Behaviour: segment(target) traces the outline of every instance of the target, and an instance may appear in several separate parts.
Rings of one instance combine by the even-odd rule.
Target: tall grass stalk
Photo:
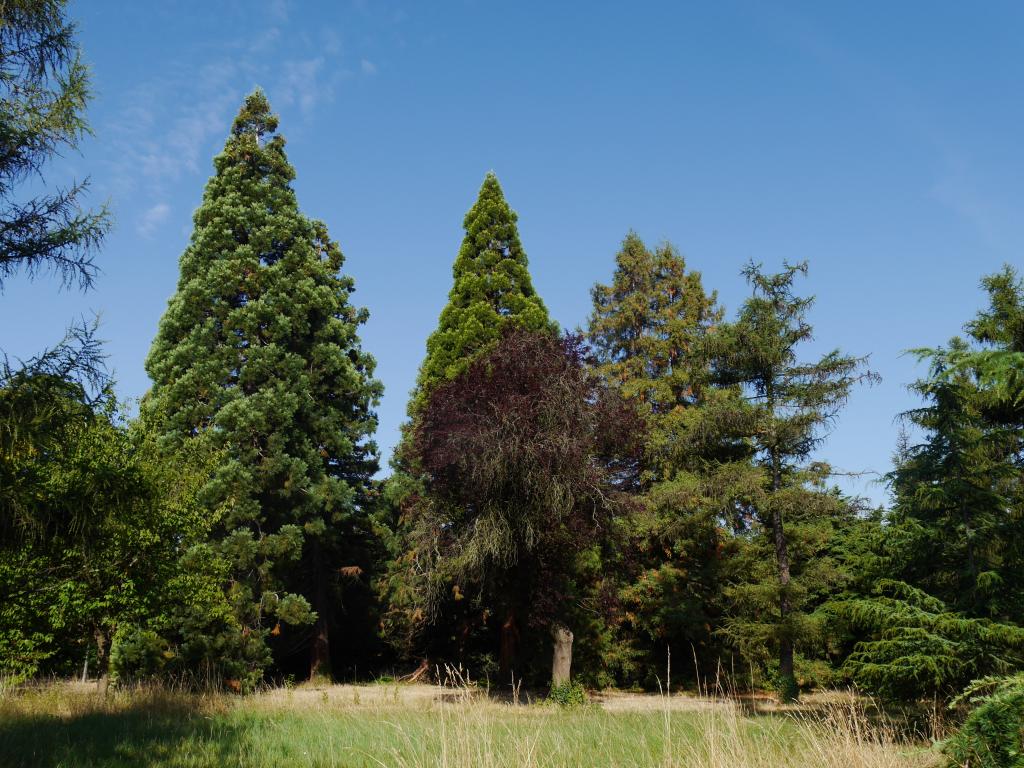
[[[927,744],[906,743],[892,727],[867,719],[862,702],[850,696],[827,697],[804,710],[749,714],[738,701],[718,696],[690,697],[671,694],[669,678],[662,696],[609,694],[599,703],[568,709],[547,705],[514,705],[488,697],[485,691],[455,677],[440,685],[295,687],[239,696],[144,686],[97,695],[94,686],[68,683],[0,688],[0,762],[1,766],[202,768],[216,766],[325,768],[329,766],[419,768],[617,766],[680,768],[923,768],[940,764]]]

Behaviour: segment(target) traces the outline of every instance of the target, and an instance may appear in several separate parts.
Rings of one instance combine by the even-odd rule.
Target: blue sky
[[[260,84],[281,116],[303,211],[327,222],[357,283],[354,299],[372,312],[362,335],[385,385],[378,442],[388,458],[427,338],[446,299],[463,218],[487,169],[495,169],[515,210],[537,289],[563,328],[586,322],[591,284],[610,279],[616,247],[631,227],[647,240],[675,242],[732,314],[748,292],[738,272],[745,262],[811,261],[802,290],[817,296],[809,356],[835,347],[870,358],[884,383],[856,392],[821,453],[840,469],[886,471],[897,436],[896,414],[916,403],[905,387],[920,372],[903,349],[945,342],[982,304],[978,279],[1006,262],[1024,265],[1023,57],[1024,5],[943,3],[425,2],[178,1],[174,3],[80,0],[71,4],[97,93],[88,113],[96,135],[48,170],[48,183],[91,175],[94,201],[109,200],[117,224],[98,259],[104,273],[90,294],[57,290],[56,281],[11,279],[0,297],[0,348],[26,356],[55,341],[70,318],[97,311],[121,396],[138,398],[149,386],[142,364],[166,303],[211,164],[245,93]],[[862,479],[845,486],[883,501],[885,490]]]

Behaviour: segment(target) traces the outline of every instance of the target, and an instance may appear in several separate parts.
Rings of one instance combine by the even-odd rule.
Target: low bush
[[[975,682],[956,702],[969,701],[975,705],[962,726],[945,744],[944,751],[948,758],[950,768],[1024,768],[1024,675],[1001,678],[988,678]]]
[[[587,703],[587,696],[586,691],[582,685],[577,682],[572,681],[568,681],[559,685],[553,685],[548,695],[548,701],[552,702],[564,707],[572,707],[581,706]]]

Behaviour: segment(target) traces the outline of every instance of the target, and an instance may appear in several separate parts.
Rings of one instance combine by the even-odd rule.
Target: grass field
[[[333,686],[321,689],[275,690],[252,696],[193,695],[159,690],[119,691],[101,697],[92,686],[53,684],[29,689],[9,689],[0,693],[0,765],[80,768],[146,766],[165,768],[305,766],[676,766],[684,768],[914,768],[939,765],[934,752],[925,744],[891,738],[889,729],[870,726],[853,700],[840,698],[795,712],[753,712],[729,702],[685,697],[611,695],[599,703],[568,710],[543,704],[512,705],[462,691],[422,686]]]

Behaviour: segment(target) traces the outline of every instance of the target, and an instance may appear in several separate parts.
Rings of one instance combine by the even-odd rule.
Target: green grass
[[[831,733],[828,728],[782,715],[746,717],[727,707],[684,712],[650,707],[643,711],[608,711],[596,706],[565,710],[550,706],[514,706],[483,700],[406,699],[397,692],[374,695],[372,688],[285,692],[248,698],[140,692],[102,697],[58,687],[36,691],[0,693],[0,765],[80,768],[144,766],[187,768],[211,766],[346,766],[673,766],[727,768],[803,766],[899,768],[929,765],[927,753],[893,744],[875,736]]]

